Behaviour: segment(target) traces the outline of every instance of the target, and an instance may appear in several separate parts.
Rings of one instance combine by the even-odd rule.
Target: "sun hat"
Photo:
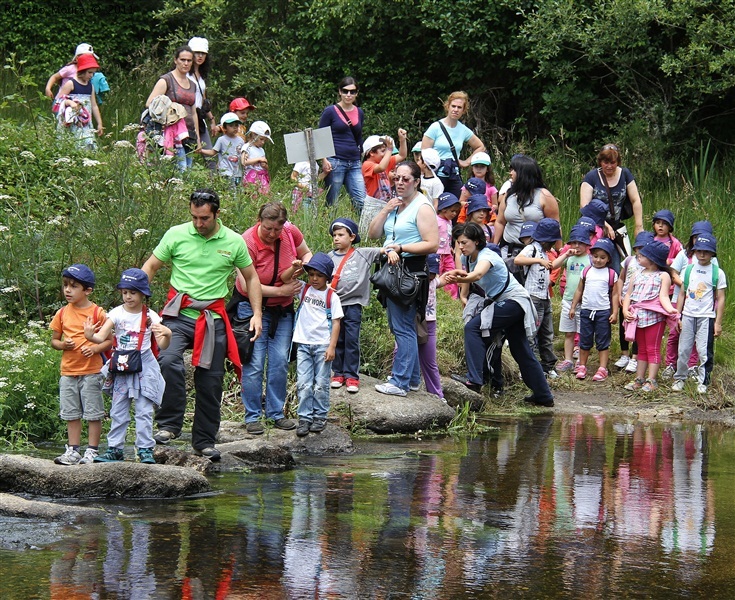
[[[480,178],[472,177],[467,182],[464,187],[473,195],[478,194],[486,194],[486,182]]]
[[[93,68],[98,69],[99,65],[94,55],[95,54],[81,54],[77,59],[77,73],[79,73]]]
[[[264,137],[274,143],[271,137],[271,131],[267,123],[263,121],[256,121],[251,124],[248,133],[253,133],[260,136]]]
[[[534,234],[533,235],[533,239],[539,242],[555,242],[561,239],[561,231],[559,222],[552,218],[543,218],[538,223]]]
[[[248,99],[244,97],[237,97],[231,101],[229,106],[229,110],[233,112],[239,110],[255,109],[256,107],[250,103]]]
[[[198,37],[194,37],[189,40],[188,45],[192,52],[196,52],[209,53],[209,46],[207,38]]]
[[[663,209],[658,211],[653,215],[652,220],[653,224],[657,220],[661,220],[665,222],[669,225],[671,233],[674,229],[674,224],[675,218],[673,214],[669,209]]]
[[[88,287],[95,287],[95,276],[91,269],[86,264],[77,263],[65,268],[62,272],[62,276],[71,278]]]
[[[364,141],[363,146],[363,158],[367,157],[371,151],[375,148],[385,144],[384,137],[376,135],[371,135]]]
[[[586,205],[580,209],[580,213],[584,216],[588,217],[593,220],[596,225],[603,226],[608,210],[608,206],[603,202],[601,200],[593,199]]]
[[[650,260],[660,268],[665,268],[669,265],[667,263],[669,248],[662,242],[654,240],[640,249],[639,253]]]
[[[632,248],[641,248],[646,245],[654,241],[655,237],[653,233],[646,231],[641,231],[635,238]]]
[[[694,236],[698,236],[702,234],[713,234],[713,227],[711,223],[706,220],[698,221],[693,224],[691,230],[690,238]]]
[[[582,216],[576,222],[575,226],[583,227],[588,230],[590,235],[594,234],[596,230],[596,224],[594,220],[586,216]]]
[[[489,210],[490,208],[487,198],[484,194],[474,194],[468,199],[467,212],[467,216],[479,210]]]
[[[490,156],[485,152],[477,152],[470,157],[470,165],[477,165],[475,164],[490,166],[491,162]]]
[[[592,246],[591,250],[599,249],[605,251],[612,260],[617,253],[614,245],[612,241],[608,238],[601,238]]]
[[[438,275],[440,271],[440,259],[438,254],[434,253],[427,255],[426,262],[429,273],[437,274]]]
[[[131,268],[124,271],[121,275],[120,282],[116,285],[117,289],[130,289],[138,291],[148,298],[152,295],[149,284],[149,279],[146,273],[142,269],[136,268]]]
[[[75,50],[74,57],[75,59],[81,55],[86,54],[91,54],[97,59],[99,59],[99,56],[95,54],[92,45],[86,43],[82,43],[77,46]]]
[[[590,238],[591,234],[586,226],[580,225],[574,225],[570,231],[568,238],[568,243],[576,242],[585,244],[590,246]]]
[[[336,218],[331,224],[329,230],[330,234],[334,234],[334,227],[342,227],[348,230],[351,235],[355,235],[355,238],[352,243],[356,244],[360,242],[360,237],[358,229],[358,225],[352,220],[348,218]]]
[[[459,199],[451,192],[444,192],[438,196],[437,212],[439,211],[460,203]]]
[[[433,148],[426,148],[421,151],[421,156],[424,163],[434,172],[439,168],[441,161],[439,154],[437,150]]]
[[[717,241],[714,235],[710,234],[703,234],[698,236],[693,245],[693,250],[707,251],[711,253],[716,256],[717,252]]]
[[[413,153],[420,153],[422,149],[422,143],[423,142],[419,141],[413,147],[411,151]]]
[[[227,112],[221,117],[220,124],[222,127],[226,124],[235,123],[240,123],[238,116],[233,112]]]
[[[318,252],[314,254],[309,262],[303,265],[304,270],[311,269],[315,270],[325,275],[328,281],[332,280],[334,268],[334,262],[326,253]]]
[[[186,117],[186,110],[184,106],[180,103],[172,102],[169,107],[166,114],[165,125],[171,125]]]
[[[521,240],[526,237],[530,238],[535,239],[536,230],[537,230],[538,223],[534,221],[525,221],[522,225],[518,236]]]

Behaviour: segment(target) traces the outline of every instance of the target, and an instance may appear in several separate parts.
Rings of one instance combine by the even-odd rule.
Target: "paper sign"
[[[308,152],[307,137],[304,131],[294,133],[284,134],[284,139],[287,155],[287,163],[292,164],[302,161],[309,161],[310,159]],[[326,127],[312,130],[313,141],[315,153],[314,160],[321,159],[327,157],[334,156],[335,151],[330,127]]]

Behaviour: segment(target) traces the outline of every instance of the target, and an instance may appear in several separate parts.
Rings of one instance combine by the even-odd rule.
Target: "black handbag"
[[[142,372],[142,359],[141,350],[148,319],[147,307],[143,306],[141,328],[138,334],[138,338],[137,349],[127,350],[115,349],[110,360],[109,371],[111,375],[124,374],[132,374]]]
[[[397,303],[408,306],[415,301],[420,289],[420,282],[418,274],[412,272],[407,269],[403,260],[399,260],[397,263],[393,264],[387,261],[370,278],[371,283],[380,291],[384,293],[390,299]]]

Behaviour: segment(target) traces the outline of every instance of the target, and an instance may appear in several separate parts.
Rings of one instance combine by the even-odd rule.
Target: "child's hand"
[[[539,264],[544,268],[548,270],[552,270],[552,261],[548,259],[540,258],[538,260],[538,264]]]
[[[575,317],[575,309],[576,308],[572,307],[569,312],[569,317],[570,319],[574,319]]]
[[[325,361],[330,361],[334,360],[335,354],[335,350],[329,346],[325,352],[324,358],[325,356]]]
[[[158,336],[167,337],[171,334],[167,327],[163,326],[160,322],[155,324],[148,326],[153,334]]]
[[[83,326],[84,328],[84,334],[86,339],[90,340],[99,329],[99,327],[94,321],[91,316],[88,316]],[[66,338],[66,342],[73,341],[69,338]]]
[[[262,167],[266,167],[268,166],[268,162],[266,158],[264,157],[259,159],[259,162]]]
[[[86,357],[88,358],[93,357],[95,353],[92,346],[90,345],[85,345],[80,348],[80,352]]]
[[[66,337],[63,343],[64,348],[62,349],[67,350],[74,350],[76,347],[76,345],[72,338],[68,337]]]
[[[720,337],[722,332],[722,325],[715,321],[714,330],[714,337]]]
[[[392,137],[388,136],[387,136],[383,138],[387,150],[392,152],[392,151],[394,147],[394,142]]]
[[[633,320],[633,316],[631,312],[630,311],[623,308],[623,314],[625,321],[629,322]]]
[[[407,135],[407,131],[404,129],[403,128],[399,128],[397,132],[399,140],[402,141],[406,139]]]
[[[294,270],[294,276],[298,276],[299,274],[303,273],[303,261],[298,259],[292,261],[292,266]]]
[[[611,313],[610,317],[609,318],[609,322],[612,324],[616,324],[618,319],[618,317],[616,313]]]

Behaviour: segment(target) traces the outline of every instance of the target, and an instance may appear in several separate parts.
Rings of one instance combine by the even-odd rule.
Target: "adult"
[[[455,91],[450,94],[444,104],[446,116],[430,125],[422,138],[422,149],[434,147],[438,152],[442,162],[437,174],[444,186],[444,191],[453,193],[456,197],[460,197],[463,182],[460,173],[460,169],[469,167],[471,155],[477,152],[485,152],[485,146],[473,131],[464,125],[460,120],[467,112],[469,107],[469,97],[464,91]],[[465,144],[468,144],[472,152],[470,157],[464,159],[460,158]]]
[[[146,102],[146,107],[149,107],[156,96],[167,95],[172,101],[183,105],[186,111],[185,120],[188,132],[188,138],[183,141],[183,145],[179,151],[179,155],[185,162],[185,167],[190,168],[192,164],[192,152],[200,146],[199,122],[196,113],[196,95],[197,85],[187,76],[192,65],[194,58],[193,52],[189,46],[181,46],[176,50],[174,58],[174,69],[161,77],[155,85]]]
[[[355,78],[345,77],[338,84],[339,102],[325,108],[319,120],[319,127],[331,127],[335,151],[335,156],[322,159],[322,169],[326,176],[327,193],[326,200],[328,207],[334,204],[343,185],[346,189],[356,210],[361,212],[366,194],[365,185],[361,170],[363,111],[355,104],[359,90]]]
[[[217,124],[211,109],[211,104],[206,94],[206,81],[211,65],[208,57],[209,49],[208,39],[200,37],[192,37],[188,44],[192,51],[194,59],[189,70],[188,77],[195,83],[195,101],[196,117],[198,121],[199,137],[203,148],[212,149],[211,132],[217,132]],[[208,160],[204,161],[210,169],[215,170],[218,162],[212,159]]]
[[[369,226],[368,237],[374,239],[385,236],[384,248],[387,252],[387,259],[392,265],[402,260],[411,272],[426,274],[426,256],[437,251],[439,244],[438,225],[433,205],[419,190],[421,182],[421,171],[416,163],[409,161],[397,165],[395,183],[397,197],[388,201],[383,209],[374,217]],[[397,348],[394,357],[391,375],[387,383],[376,385],[376,390],[385,394],[403,396],[410,390],[417,389],[420,382],[420,369],[417,336],[415,323],[417,312],[425,306],[428,287],[416,300],[407,306],[386,297],[386,307],[389,326],[395,338]]]
[[[183,354],[186,349],[193,348],[192,364],[194,368],[195,412],[192,427],[192,445],[196,454],[216,460],[221,456],[214,443],[220,424],[220,406],[222,395],[225,354],[239,370],[238,350],[225,310],[224,298],[229,292],[228,279],[234,268],[247,283],[257,315],[251,320],[250,328],[257,340],[262,330],[260,317],[261,295],[259,280],[246,246],[240,235],[223,225],[220,216],[219,196],[210,189],[199,189],[190,195],[191,222],[175,226],[168,230],[142,268],[151,280],[164,263],[171,263],[170,287],[167,304],[162,312],[163,322],[172,332],[171,344],[159,354],[160,367],[166,383],[162,404],[156,415],[158,431],[154,438],[158,444],[166,444],[181,434],[186,404],[186,386]]]
[[[534,354],[529,341],[536,333],[536,313],[529,294],[509,273],[503,259],[495,252],[486,246],[486,238],[481,228],[476,223],[466,223],[457,235],[457,243],[462,253],[462,268],[446,273],[447,281],[465,284],[477,283],[484,293],[484,297],[471,291],[463,316],[465,321],[464,335],[465,351],[468,374],[465,386],[479,393],[483,384],[486,358],[505,335],[511,354],[518,365],[523,381],[533,392],[523,400],[539,405],[550,407],[554,405],[552,394],[542,368]]]
[[[263,297],[262,318],[264,334],[255,342],[250,362],[242,367],[242,399],[246,412],[245,420],[247,433],[259,435],[265,431],[261,420],[264,372],[266,374],[265,395],[265,416],[274,422],[275,427],[286,430],[295,429],[295,420],[285,418],[284,409],[286,395],[288,363],[294,325],[294,297],[302,287],[299,281],[291,278],[289,283],[284,283],[281,276],[297,260],[307,263],[312,254],[300,230],[287,220],[287,210],[281,202],[269,202],[260,207],[256,224],[242,234],[254,263]],[[244,320],[260,313],[260,306],[252,301],[250,287],[239,276],[235,288],[242,297],[238,307],[238,317]]]
[[[622,222],[631,216],[631,211],[634,219],[636,236],[644,229],[642,203],[634,176],[629,169],[621,167],[621,157],[619,148],[614,144],[606,144],[597,155],[598,168],[590,170],[585,176],[580,188],[580,208],[585,207],[593,198],[601,201],[608,207],[612,206],[614,213],[608,208],[605,227],[608,237],[615,240],[617,231],[624,227]],[[630,243],[626,229],[620,233],[627,253],[630,256]]]

